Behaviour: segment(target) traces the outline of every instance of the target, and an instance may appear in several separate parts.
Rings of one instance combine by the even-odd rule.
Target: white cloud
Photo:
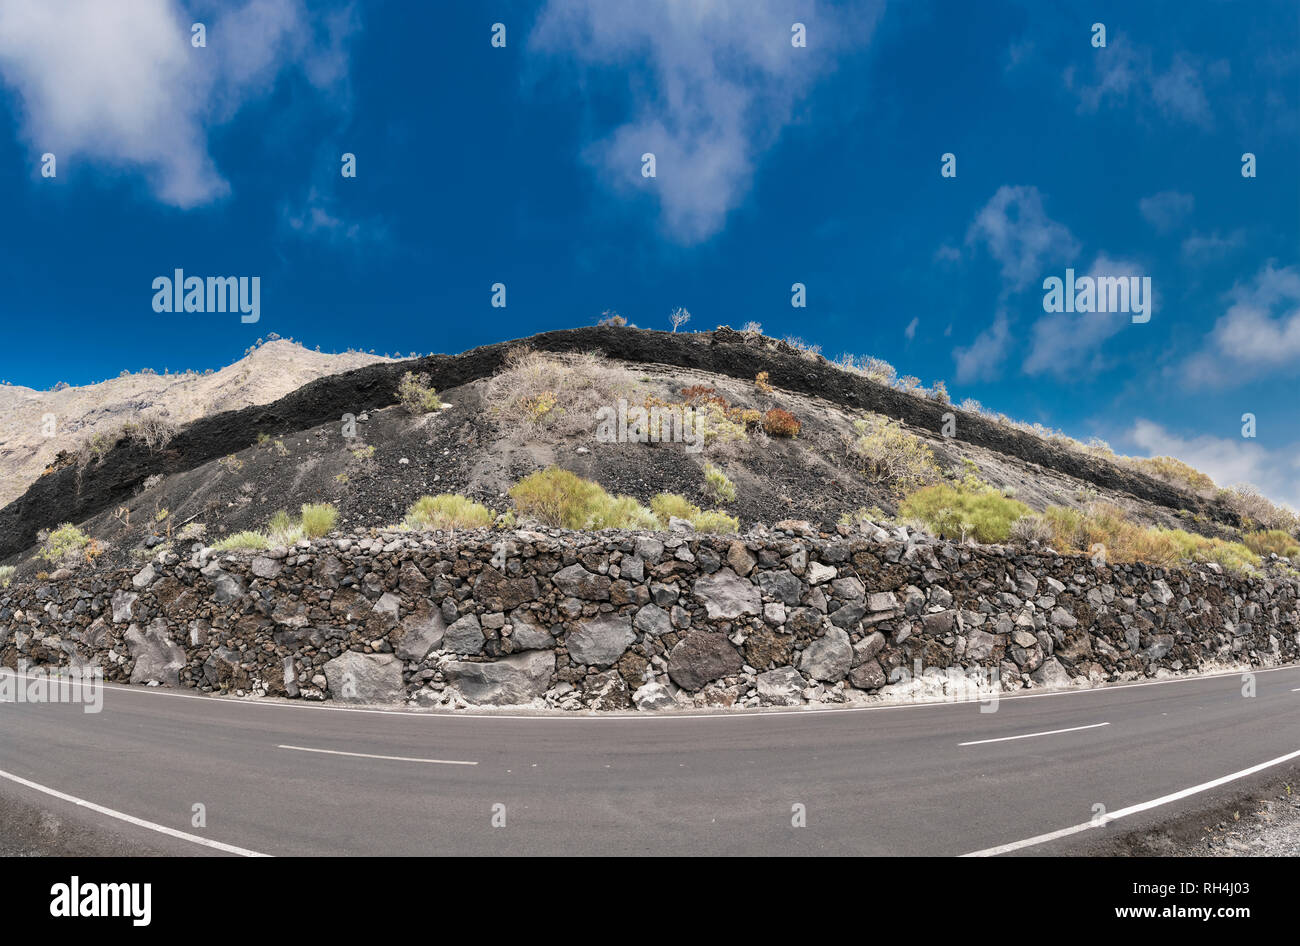
[[[1263,494],[1276,502],[1284,502],[1294,509],[1300,509],[1300,443],[1274,449],[1267,448],[1257,441],[1244,438],[1224,438],[1207,435],[1186,438],[1176,435],[1157,423],[1140,418],[1127,435],[1130,441],[1147,454],[1172,456],[1207,474],[1220,486],[1231,486],[1246,483],[1256,486]]]
[[[282,203],[279,209],[281,224],[287,234],[304,239],[312,239],[335,245],[384,242],[389,236],[389,227],[383,219],[378,217],[362,219],[348,216],[339,208],[337,199],[329,196],[313,185],[309,190],[305,199],[298,204]]]
[[[1051,373],[1063,380],[1072,378],[1077,380],[1083,373],[1097,373],[1103,368],[1099,350],[1106,341],[1132,324],[1132,314],[1127,312],[1111,312],[1067,313],[1043,313],[1033,327],[1030,350],[1023,367],[1025,373],[1032,375]],[[1136,263],[1114,260],[1101,253],[1086,274],[1095,279],[1101,276],[1148,276]],[[1148,300],[1151,305],[1148,314],[1155,312],[1154,300]]]
[[[1280,370],[1300,375],[1300,284],[1300,272],[1294,267],[1276,268],[1271,260],[1257,274],[1249,285],[1235,287],[1228,295],[1231,304],[1225,314],[1218,319],[1202,350],[1184,364],[1184,380],[1191,385],[1226,386],[1256,379],[1261,375]]]
[[[230,189],[208,152],[208,130],[214,125],[229,120],[246,102],[270,91],[285,69],[299,68],[316,87],[331,87],[347,74],[346,38],[357,28],[349,7],[309,14],[302,0],[248,0],[240,6],[199,4],[188,9],[176,0],[133,0],[121,4],[96,0],[6,0],[0,7],[0,77],[21,98],[22,134],[36,153],[55,152],[64,168],[70,160],[141,172],[159,201],[186,209],[223,197]],[[207,27],[207,48],[192,48],[190,25],[198,20]]]
[[[1041,280],[1045,264],[1050,261],[1067,259],[1079,252],[1079,245],[1067,227],[1049,218],[1044,210],[1042,196],[1035,186],[1002,186],[979,212],[969,229],[966,238],[967,245],[984,245],[1001,266],[1002,276],[1011,289],[1021,289],[1030,283]]]
[[[1193,195],[1170,191],[1165,191],[1139,200],[1139,209],[1142,216],[1152,227],[1164,234],[1177,228],[1193,211],[1195,201]]]
[[[1006,311],[1000,310],[991,326],[980,333],[969,347],[954,349],[957,382],[962,383],[995,378],[1009,351],[1010,329]]]
[[[866,44],[882,7],[876,0],[836,6],[821,0],[807,0],[797,16],[781,0],[675,0],[650,6],[631,0],[547,0],[530,39],[532,47],[588,69],[612,68],[631,93],[632,112],[621,125],[592,144],[585,156],[606,186],[618,192],[648,191],[658,197],[664,230],[679,243],[694,245],[722,230],[727,215],[745,199],[762,152],[775,142],[818,76],[832,68],[843,47]],[[791,25],[797,20],[807,25],[807,48],[791,47]],[[641,178],[641,155],[655,153],[657,176],[653,181]]]
[[[1220,62],[1202,68],[1182,54],[1176,54],[1166,70],[1157,69],[1150,48],[1135,46],[1125,36],[1113,36],[1107,47],[1089,51],[1094,61],[1092,82],[1081,81],[1077,68],[1070,66],[1064,72],[1065,85],[1077,94],[1082,112],[1095,112],[1108,103],[1126,104],[1131,100],[1153,106],[1167,118],[1205,127],[1212,125],[1211,111],[1201,80],[1202,73],[1221,78],[1226,72],[1226,63]]]
[[[1067,227],[1046,215],[1041,194],[1036,187],[1003,185],[977,214],[967,231],[965,243],[969,248],[983,246],[1000,266],[1003,285],[994,322],[979,334],[968,347],[954,349],[957,382],[961,383],[996,377],[1010,350],[1011,328],[1006,302],[1010,296],[1032,284],[1041,284],[1047,263],[1065,260],[1079,252],[1080,246]],[[945,245],[940,251],[942,258],[950,258]]]
[[[1238,229],[1226,235],[1222,235],[1217,231],[1211,234],[1193,233],[1184,240],[1181,246],[1182,255],[1187,260],[1193,262],[1204,262],[1222,257],[1245,244],[1245,230]]]
[[[919,324],[919,317],[914,317],[904,329],[904,336],[910,341],[914,339],[917,328]]]

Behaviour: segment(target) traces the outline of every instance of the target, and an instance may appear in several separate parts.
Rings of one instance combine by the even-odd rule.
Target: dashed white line
[[[1131,815],[1159,807],[1220,786],[1300,757],[1300,749],[1287,754],[1213,780],[1116,811],[1100,817],[1095,820],[1026,839],[969,853],[962,856],[971,857],[994,856],[1045,843],[1105,825]]]
[[[1045,731],[1002,737],[971,741],[960,743],[959,747],[969,746],[1017,740],[1079,731],[1098,728],[1110,725],[1109,721],[1100,723],[1074,727],[1049,731]]]
[[[382,760],[435,764],[477,766],[478,761],[448,760],[380,755],[289,745],[277,745],[277,748],[325,754]]]
[[[55,798],[118,820],[172,837],[232,854],[248,857],[265,857],[269,856],[259,852],[195,835],[142,819],[77,797],[0,770],[0,777]]]

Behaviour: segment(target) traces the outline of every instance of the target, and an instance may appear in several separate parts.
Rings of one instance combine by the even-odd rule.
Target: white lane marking
[[[960,743],[959,747],[1001,742],[1080,731],[1097,728],[1110,725],[1109,721],[1100,723],[1055,730],[1030,733],[1012,736],[978,740]]]
[[[478,762],[474,761],[448,760],[378,755],[281,744],[277,748],[316,753],[383,760],[437,764],[477,766]]]
[[[101,689],[147,696],[206,701],[225,706],[370,714],[434,720],[503,720],[620,722],[629,720],[670,721],[774,718],[889,710],[932,708],[990,702],[979,698],[949,701],[906,702],[813,709],[793,708],[755,711],[640,713],[612,713],[581,715],[569,712],[522,714],[455,713],[335,706],[312,702],[280,700],[270,698],[248,699],[227,696],[174,693],[160,688],[100,683]],[[1240,678],[1245,669],[1137,683],[1043,691],[1035,693],[999,694],[1001,702],[1102,693],[1172,684],[1196,683],[1231,677]],[[1255,675],[1271,672],[1297,671],[1300,664],[1251,670]]]
[[[20,777],[0,769],[0,777],[50,796],[130,824],[193,843],[236,855],[248,857],[266,857],[271,856],[262,853],[191,834],[133,816],[62,792]]]
[[[1300,757],[1300,749],[1290,753],[1222,777],[1145,802],[1109,813],[1093,822],[1084,823],[1026,839],[973,852],[962,856],[967,857],[994,856],[1037,845],[1099,827],[1132,815],[1171,803],[1240,779]]]

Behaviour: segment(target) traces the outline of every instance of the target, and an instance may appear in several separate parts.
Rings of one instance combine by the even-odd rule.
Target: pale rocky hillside
[[[279,339],[267,342],[233,364],[211,373],[131,374],[95,384],[44,391],[13,385],[0,385],[0,507],[19,497],[61,450],[74,450],[84,436],[113,430],[136,415],[159,413],[176,426],[218,412],[269,403],[315,379],[386,360],[382,357],[361,352],[330,354],[309,350],[290,340]],[[56,420],[56,436],[44,436],[43,417],[52,413]]]

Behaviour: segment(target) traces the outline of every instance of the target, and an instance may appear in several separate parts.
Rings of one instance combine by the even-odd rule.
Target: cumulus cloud
[[[1144,219],[1159,232],[1166,233],[1176,229],[1193,211],[1195,201],[1193,195],[1172,191],[1164,191],[1139,200],[1139,210]]]
[[[1300,272],[1293,266],[1278,269],[1270,260],[1246,286],[1238,285],[1228,294],[1229,308],[1216,322],[1203,349],[1186,362],[1183,369],[1184,379],[1190,385],[1228,386],[1256,379],[1262,374],[1280,371],[1300,374]]]
[[[1079,245],[1067,227],[1051,219],[1045,212],[1041,193],[1034,186],[1002,186],[979,212],[969,228],[966,238],[967,246],[984,246],[1001,267],[1002,276],[1012,291],[1042,279],[1045,265],[1053,261],[1068,259],[1079,252]]]
[[[1267,497],[1300,510],[1300,443],[1274,449],[1263,446],[1256,440],[1205,435],[1188,438],[1177,435],[1155,422],[1140,418],[1128,433],[1126,438],[1140,450],[1151,456],[1173,456],[1204,472],[1222,487],[1248,483],[1254,485]]]
[[[1030,350],[1022,369],[1029,375],[1053,374],[1062,380],[1100,371],[1103,366],[1100,351],[1102,344],[1132,324],[1132,314],[1127,312],[1044,313],[1032,329]],[[1101,253],[1085,275],[1095,279],[1102,276],[1141,277],[1147,274],[1136,263],[1114,260]],[[1155,301],[1151,299],[1150,315],[1155,311]]]
[[[605,185],[617,192],[648,191],[658,199],[665,232],[683,245],[702,242],[723,229],[727,215],[744,201],[763,151],[774,143],[819,75],[832,67],[842,49],[867,43],[882,6],[874,0],[835,5],[823,0],[808,0],[797,17],[781,0],[675,0],[650,7],[635,0],[547,0],[529,40],[532,48],[587,70],[607,68],[630,93],[631,113],[613,130],[593,142],[584,156]],[[796,19],[808,26],[807,49],[791,46],[791,26]],[[656,179],[641,178],[641,156],[649,151],[656,155]]]
[[[318,88],[333,87],[347,75],[346,41],[357,26],[349,6],[309,11],[302,0],[249,0],[239,5],[183,4],[174,0],[132,0],[128,3],[105,3],[100,0],[6,0],[0,7],[0,79],[19,95],[23,136],[38,153],[53,152],[63,161],[75,160],[143,174],[158,201],[186,209],[223,197],[230,189],[208,152],[208,129],[231,118],[246,102],[270,91],[284,72],[297,68]],[[190,23],[198,21],[207,27],[207,48],[192,48]]]

